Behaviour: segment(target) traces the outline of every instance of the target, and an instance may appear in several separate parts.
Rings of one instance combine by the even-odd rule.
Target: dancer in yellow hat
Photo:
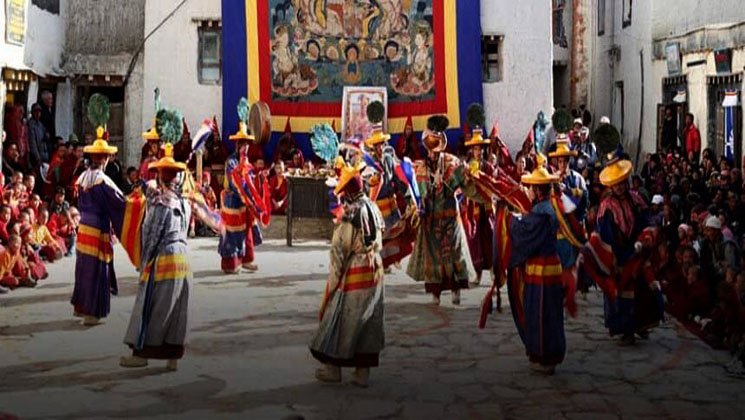
[[[334,193],[342,198],[345,208],[343,219],[336,227],[333,235],[330,253],[330,272],[321,307],[319,328],[310,342],[310,350],[314,358],[323,363],[323,367],[318,369],[315,375],[318,380],[326,382],[341,382],[341,367],[355,368],[351,382],[358,386],[367,387],[370,368],[378,366],[379,353],[384,347],[383,308],[383,282],[384,272],[381,255],[384,221],[376,205],[365,195],[358,167],[344,165],[340,170]]]
[[[117,147],[109,145],[105,138],[105,126],[109,115],[107,98],[98,94],[92,96],[89,101],[88,117],[97,128],[95,141],[84,149],[84,153],[89,154],[91,161],[90,167],[78,178],[74,187],[78,194],[78,207],[81,217],[77,235],[75,278],[75,285],[71,302],[74,307],[74,315],[83,317],[83,324],[90,326],[97,324],[110,313],[110,294],[117,294],[118,290],[113,262],[112,233],[119,232],[123,219],[125,204],[125,198],[119,187],[103,172],[109,160],[117,151]]]

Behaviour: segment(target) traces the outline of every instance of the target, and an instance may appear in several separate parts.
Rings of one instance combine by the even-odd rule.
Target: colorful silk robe
[[[78,192],[78,207],[81,218],[77,235],[75,277],[75,285],[71,302],[77,313],[102,318],[108,316],[110,309],[110,295],[119,293],[113,265],[112,225],[115,232],[121,232],[125,210],[125,198],[123,194],[110,178],[100,169],[88,169],[78,179],[76,185]]]
[[[567,174],[561,179],[562,188],[565,194],[569,196],[576,207],[574,211],[575,216],[580,222],[584,221],[589,203],[589,195],[585,180],[578,172],[568,169]]]
[[[605,292],[605,324],[611,335],[628,334],[646,330],[656,325],[662,318],[661,306],[649,303],[659,301],[659,291],[651,291],[649,283],[652,279],[644,274],[642,270],[646,263],[646,253],[635,253],[635,243],[646,224],[644,210],[646,206],[640,197],[634,193],[619,198],[610,194],[606,195],[600,205],[596,230],[582,251],[583,257],[582,272],[596,283]]]
[[[221,213],[225,230],[220,239],[219,252],[222,258],[222,269],[227,270],[235,270],[242,264],[252,263],[254,259],[254,239],[252,229],[257,220],[268,223],[269,212],[264,197],[270,198],[270,194],[260,194],[255,187],[253,180],[253,168],[245,159],[241,160],[236,152],[227,159],[225,173],[225,185],[222,195]]]
[[[147,193],[147,210],[143,221],[140,240],[141,248],[140,280],[137,295],[124,342],[132,348],[135,356],[160,359],[177,359],[183,356],[187,325],[191,273],[188,262],[187,249],[187,235],[191,212],[191,204],[170,190],[157,190],[149,189]]]
[[[549,199],[534,204],[532,212],[520,218],[514,217],[508,212],[501,210],[498,214],[497,226],[501,226],[509,232],[499,236],[498,249],[504,250],[502,257],[509,261],[507,276],[508,293],[514,321],[531,362],[547,365],[553,365],[563,362],[566,350],[566,345],[564,329],[564,300],[571,292],[569,276],[565,276],[559,258],[556,247],[556,235],[559,228],[559,224]]]
[[[368,179],[370,196],[377,206],[381,213],[385,222],[383,238],[383,248],[381,252],[384,266],[388,266],[399,261],[409,255],[412,251],[412,244],[415,234],[409,223],[403,217],[408,207],[413,205],[410,189],[408,184],[397,176],[396,172],[401,163],[396,159],[393,148],[385,147],[382,158],[369,158],[373,173]]]
[[[474,268],[477,273],[483,270],[488,270],[492,268],[494,225],[494,211],[491,199],[482,203],[464,196],[462,212],[463,223],[471,258]],[[483,160],[477,162],[480,170],[489,175],[494,173],[494,168],[487,162]]]
[[[346,207],[342,222],[335,228],[330,251],[330,270],[320,312],[320,325],[309,344],[312,355],[322,363],[346,367],[369,367],[378,365],[378,356],[384,345],[384,300],[383,267],[381,259],[383,218],[376,206],[363,194]]]
[[[467,183],[467,167],[455,156],[443,152],[439,157],[437,162],[420,161],[416,162],[416,178],[421,196],[421,215],[413,251],[407,269],[407,274],[416,281],[425,282],[425,290],[430,293],[438,293],[443,290],[455,290],[468,287],[468,280],[475,275],[455,195],[459,188],[468,196],[476,196],[472,186]]]

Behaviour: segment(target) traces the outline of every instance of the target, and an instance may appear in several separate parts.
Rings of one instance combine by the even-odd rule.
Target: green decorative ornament
[[[609,153],[616,151],[621,141],[621,137],[620,133],[616,127],[610,124],[601,124],[595,131],[593,134],[592,140],[595,144],[599,155],[603,156]]]
[[[479,128],[483,128],[485,124],[485,111],[482,105],[477,103],[472,103],[468,108],[466,114],[466,119],[471,129]]]
[[[162,108],[156,114],[156,130],[160,138],[163,142],[173,144],[177,142],[181,139],[183,132],[183,115],[177,110]]]
[[[573,121],[571,114],[567,110],[563,109],[560,109],[555,111],[551,119],[552,120],[552,124],[557,133],[568,133],[572,129]]]
[[[238,116],[240,121],[247,125],[248,124],[249,106],[247,99],[244,97],[242,97],[238,104],[237,109]]]
[[[449,120],[446,116],[442,115],[434,115],[429,117],[427,121],[427,128],[431,131],[441,133],[447,129],[449,125]]]
[[[110,117],[110,106],[108,98],[101,94],[94,94],[88,99],[87,112],[87,116],[91,124],[95,127],[105,127]]]

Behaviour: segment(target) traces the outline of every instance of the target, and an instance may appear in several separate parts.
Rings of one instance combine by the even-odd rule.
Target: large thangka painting
[[[436,50],[435,43],[442,43],[442,36],[434,36],[433,0],[268,0],[270,21],[268,28],[271,45],[271,87],[273,100],[294,100],[300,102],[328,102],[340,99],[345,85],[387,86],[391,103],[398,103],[434,99],[437,90],[435,75],[440,70],[435,67]]]
[[[470,103],[482,101],[480,54],[480,1],[455,0],[223,0],[223,105],[226,127],[233,129],[235,104],[242,95],[247,95],[249,102],[264,101],[270,106],[274,131],[281,130],[289,117],[294,133],[306,133],[318,122],[335,122],[338,130],[341,126],[343,92],[345,87],[384,87],[387,92],[388,130],[393,133],[401,132],[408,116],[412,117],[415,130],[422,130],[431,114],[446,114],[455,128],[461,125],[461,117]]]

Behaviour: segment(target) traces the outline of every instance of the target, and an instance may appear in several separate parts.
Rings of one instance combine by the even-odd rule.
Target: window
[[[198,78],[200,84],[221,84],[221,59],[222,55],[221,46],[221,27],[213,22],[202,22],[199,31],[199,46],[198,69]]]
[[[497,35],[482,35],[481,50],[482,74],[482,81],[486,83],[492,83],[502,81],[502,61],[501,57],[503,36]]]
[[[622,24],[622,28],[625,28],[631,25],[632,21],[632,0],[623,0],[623,7]]]
[[[43,10],[45,10],[52,14],[56,15],[60,15],[60,0],[32,0],[32,4]]]
[[[552,0],[552,33],[553,43],[563,48],[568,48],[568,43],[564,23],[564,13],[566,6],[566,0]]]
[[[598,36],[603,36],[605,33],[605,29],[606,7],[606,0],[598,0],[598,10],[597,8],[598,16],[597,15],[598,23]]]

